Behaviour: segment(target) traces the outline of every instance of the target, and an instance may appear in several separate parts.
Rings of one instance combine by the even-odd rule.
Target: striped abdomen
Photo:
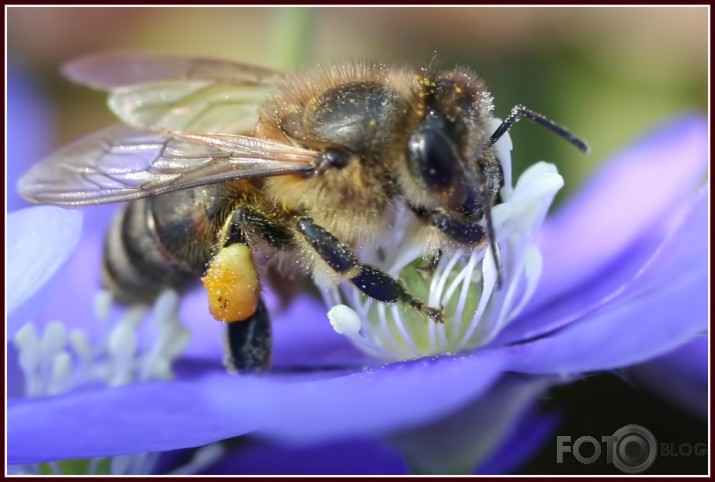
[[[201,276],[211,255],[220,228],[231,210],[225,194],[225,186],[220,184],[189,189],[134,201],[126,205],[116,216],[110,228],[106,239],[102,275],[103,284],[119,298],[128,301],[151,300],[165,287],[180,289],[188,282]]]

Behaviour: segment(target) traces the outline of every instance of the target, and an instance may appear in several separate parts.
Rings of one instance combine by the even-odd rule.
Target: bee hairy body
[[[492,99],[481,78],[462,68],[443,71],[361,61],[318,67],[293,76],[228,61],[131,54],[117,54],[84,58],[68,66],[68,75],[77,81],[112,92],[111,107],[130,127],[110,127],[57,152],[21,181],[20,192],[33,201],[69,205],[130,201],[115,218],[106,238],[103,283],[123,300],[150,300],[166,287],[179,288],[200,277],[208,293],[210,310],[216,319],[227,322],[229,365],[239,370],[267,369],[270,358],[270,324],[259,294],[267,265],[273,262],[284,270],[311,274],[320,282],[349,281],[367,295],[381,302],[406,304],[441,322],[441,307],[431,307],[407,293],[401,283],[374,266],[361,263],[355,253],[390,232],[396,209],[405,208],[422,221],[426,252],[480,248],[489,243],[497,259],[490,209],[496,202],[505,177],[491,147],[523,114],[585,149],[585,145],[567,131],[519,105],[493,134]],[[237,91],[268,86],[272,97],[257,98],[252,132],[233,132],[227,126],[245,125]],[[178,94],[164,95],[169,81]]]

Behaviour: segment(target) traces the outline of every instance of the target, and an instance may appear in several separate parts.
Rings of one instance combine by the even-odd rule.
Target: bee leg
[[[248,230],[253,234],[263,239],[271,247],[281,250],[289,249],[293,242],[293,237],[291,232],[283,226],[272,220],[258,211],[249,207],[242,207],[235,212],[234,219],[234,224],[242,226],[244,230]]]
[[[417,216],[429,224],[435,227],[450,238],[460,244],[474,247],[485,241],[487,237],[485,230],[477,221],[475,217],[468,218],[466,222],[458,220],[439,210],[426,211],[423,208],[411,207]]]
[[[476,217],[469,217],[467,222],[455,219],[445,213],[438,210],[428,211],[413,208],[413,210],[418,216],[437,228],[452,239],[459,243],[467,246],[476,247],[485,241],[494,240],[494,231],[491,217],[491,213],[488,209],[485,214],[487,221],[487,230],[477,223]],[[497,269],[497,288],[501,288],[502,284],[501,261],[499,259],[495,241],[491,241],[490,245]]]
[[[433,275],[442,257],[443,253],[441,249],[438,252],[425,258],[421,266],[417,267],[420,271],[428,275]]]
[[[257,371],[269,369],[272,342],[269,315],[260,297],[260,284],[251,249],[246,241],[245,231],[250,230],[263,236],[271,244],[279,244],[286,241],[286,231],[276,228],[269,230],[272,225],[268,220],[248,208],[238,208],[224,226],[225,242],[209,262],[202,281],[208,292],[210,310],[215,319],[227,323],[227,332],[225,347],[225,362],[230,371]]]
[[[297,224],[298,230],[321,258],[337,273],[349,281],[364,293],[374,299],[382,302],[391,303],[399,301],[415,308],[437,322],[443,322],[443,310],[428,306],[422,301],[414,297],[406,291],[400,282],[378,268],[367,264],[362,264],[350,248],[326,230],[313,222],[310,218],[302,217]]]
[[[227,323],[224,352],[224,364],[229,371],[242,373],[267,370],[270,366],[272,339],[269,314],[262,300],[259,300],[255,313],[242,321]]]

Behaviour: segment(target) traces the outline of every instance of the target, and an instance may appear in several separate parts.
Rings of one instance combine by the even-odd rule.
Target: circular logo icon
[[[627,425],[616,431],[613,435],[615,442],[613,445],[613,464],[624,473],[633,474],[641,473],[649,468],[655,461],[657,454],[657,443],[655,438],[649,430],[639,425]]]

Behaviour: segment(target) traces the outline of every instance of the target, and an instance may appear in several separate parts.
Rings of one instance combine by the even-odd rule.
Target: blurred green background
[[[512,106],[521,102],[574,131],[589,142],[593,153],[584,157],[564,141],[542,129],[524,122],[513,130],[515,170],[542,159],[557,163],[568,184],[558,200],[577,187],[599,162],[663,120],[685,111],[706,111],[708,95],[708,12],[705,7],[487,8],[444,8],[300,8],[278,7],[254,8],[10,8],[7,13],[8,51],[12,59],[39,78],[48,95],[57,130],[58,145],[112,122],[102,94],[70,84],[57,73],[62,62],[82,54],[113,49],[136,49],[188,55],[220,57],[287,69],[338,59],[365,56],[382,60],[406,60],[427,63],[436,51],[443,66],[465,64],[480,74],[486,81],[496,98],[496,116],[504,117]]]

